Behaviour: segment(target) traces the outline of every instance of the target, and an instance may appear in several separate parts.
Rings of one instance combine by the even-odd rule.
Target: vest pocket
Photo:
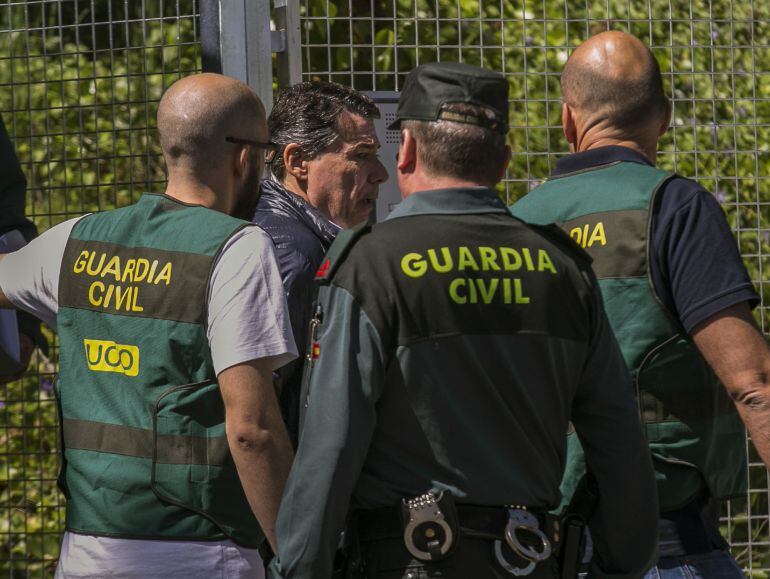
[[[208,501],[206,485],[211,484],[226,463],[231,460],[224,429],[224,408],[217,383],[212,380],[167,388],[156,401],[153,410],[152,486],[155,493],[162,499],[197,511],[206,510]]]
[[[243,546],[255,547],[261,539],[261,533],[243,492],[229,449],[225,433],[225,414],[219,386],[213,379],[201,382],[171,387],[158,397],[153,408],[153,446],[151,484],[153,492],[160,500],[200,514],[211,520],[227,535]]]

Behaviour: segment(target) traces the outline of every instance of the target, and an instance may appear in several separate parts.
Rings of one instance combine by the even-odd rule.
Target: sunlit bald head
[[[157,119],[161,148],[170,171],[179,166],[197,173],[221,168],[223,162],[232,152],[236,146],[225,141],[227,136],[258,141],[267,141],[267,130],[264,107],[258,97],[247,85],[233,78],[211,73],[205,73],[186,77],[174,83],[164,94],[159,105]]]
[[[565,66],[561,78],[562,95],[565,103],[585,116],[595,116],[594,122],[603,122],[618,129],[635,129],[646,124],[659,124],[661,116],[667,112],[667,101],[664,94],[659,66],[649,48],[632,35],[617,31],[609,31],[597,35],[587,40],[574,51]]]

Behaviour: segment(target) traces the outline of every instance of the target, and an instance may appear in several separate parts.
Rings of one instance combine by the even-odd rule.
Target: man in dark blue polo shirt
[[[718,202],[696,183],[654,167],[658,140],[667,129],[672,108],[664,95],[659,67],[650,50],[634,37],[620,32],[606,32],[590,39],[573,52],[562,74],[564,133],[573,154],[559,161],[554,175],[511,208],[516,216],[535,223],[557,222],[593,257],[608,315],[632,375],[657,478],[661,512],[659,531],[660,562],[647,576],[664,578],[685,568],[700,577],[743,577],[718,532],[716,500],[742,495],[746,490],[746,463],[742,417],[764,462],[770,464],[770,352],[750,313],[759,301]],[[568,499],[585,467],[578,442],[573,435],[562,489]]]

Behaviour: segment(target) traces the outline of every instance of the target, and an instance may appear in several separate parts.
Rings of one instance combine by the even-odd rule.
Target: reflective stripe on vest
[[[221,466],[229,459],[229,448],[226,436],[216,437],[203,437],[157,434],[148,429],[79,420],[65,419],[62,426],[65,448],[122,455],[155,460],[159,463],[174,464],[212,465]]]

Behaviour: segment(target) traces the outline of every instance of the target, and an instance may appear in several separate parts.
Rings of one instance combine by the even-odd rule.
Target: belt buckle
[[[515,576],[527,576],[533,572],[537,563],[544,561],[549,558],[552,552],[552,547],[548,538],[539,527],[538,519],[523,507],[508,508],[508,519],[504,533],[506,543],[515,554],[530,562],[525,567],[515,567],[504,557],[502,540],[495,540],[494,545],[494,551],[497,562],[509,573]],[[517,534],[520,530],[531,533],[539,539],[541,544],[541,549],[528,547],[522,543]]]
[[[449,551],[453,543],[454,538],[452,530],[438,504],[439,499],[429,492],[416,498],[403,500],[403,509],[408,511],[409,519],[404,528],[404,542],[409,553],[417,559],[423,561],[434,561],[443,558]],[[418,533],[422,533],[421,542],[426,542],[427,550],[421,549],[415,542],[415,537]],[[441,535],[443,531],[443,542]]]

